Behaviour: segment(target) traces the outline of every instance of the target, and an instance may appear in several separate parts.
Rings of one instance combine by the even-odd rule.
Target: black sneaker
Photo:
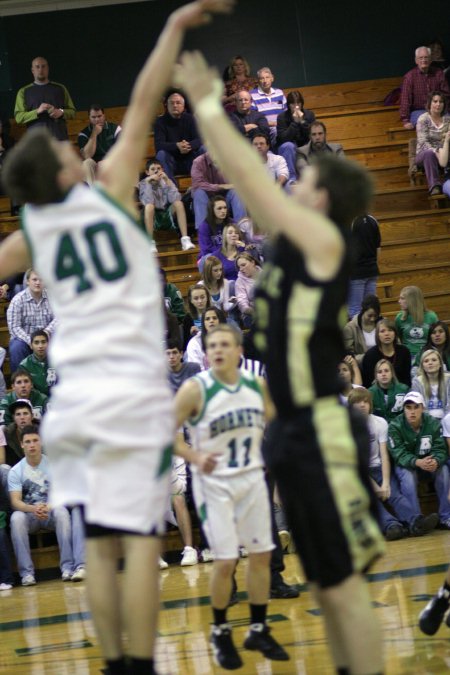
[[[225,669],[232,670],[240,668],[243,664],[243,663],[234,645],[231,634],[231,628],[229,624],[222,624],[218,626],[213,625],[210,638],[215,659],[218,665]]]
[[[392,541],[401,539],[405,537],[407,533],[401,523],[393,523],[388,526],[385,532],[384,536],[387,541]]]
[[[271,585],[270,592],[270,598],[286,599],[290,599],[299,597],[299,591],[295,586],[287,584],[282,580]]]
[[[445,614],[449,608],[450,593],[441,587],[438,592],[429,602],[419,615],[419,626],[422,632],[431,636],[437,632],[441,624]]]
[[[270,628],[264,624],[258,624],[258,628],[256,628],[256,623],[248,632],[244,644],[244,648],[251,650],[256,650],[261,652],[268,659],[284,661],[289,660],[289,656],[282,646],[278,644],[276,640],[270,635]]]
[[[421,515],[417,517],[411,527],[411,534],[414,536],[422,536],[426,534],[435,529],[439,522],[439,518],[438,514],[434,513],[426,516]]]

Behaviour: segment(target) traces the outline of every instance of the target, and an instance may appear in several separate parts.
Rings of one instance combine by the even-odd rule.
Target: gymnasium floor
[[[5,675],[87,675],[99,672],[102,664],[87,605],[84,584],[63,583],[59,580],[39,582],[35,587],[19,588],[0,593],[0,674]],[[450,533],[437,531],[428,536],[388,543],[386,556],[376,564],[369,578],[372,597],[384,636],[387,675],[442,673],[450,673],[450,629],[444,625],[433,639],[425,636],[417,629],[417,614],[441,582],[450,558]],[[205,564],[184,568],[174,564],[160,574],[162,597],[156,658],[159,675],[204,675],[227,672],[214,665],[208,645],[210,613],[208,586],[211,564]],[[254,653],[242,650],[241,654],[245,665],[238,673],[268,675],[274,674],[327,675],[334,672],[330,663],[319,610],[304,585],[304,577],[293,554],[285,556],[287,582],[300,584],[301,594],[299,600],[271,600],[268,615],[274,633],[291,655],[291,662],[271,662]],[[244,577],[248,561],[242,560],[238,567],[239,604],[229,609],[236,645],[242,644],[248,617],[244,588]]]

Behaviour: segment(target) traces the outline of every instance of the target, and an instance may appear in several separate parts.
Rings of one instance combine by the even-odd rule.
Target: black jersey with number
[[[290,416],[298,409],[311,406],[316,399],[336,394],[340,389],[337,373],[337,366],[344,353],[342,329],[347,320],[348,261],[345,255],[339,271],[331,280],[324,282],[313,279],[307,271],[303,254],[285,236],[279,236],[274,244],[271,256],[265,265],[258,281],[255,302],[256,326],[254,338],[255,344],[266,364],[269,388],[278,413],[281,417]]]

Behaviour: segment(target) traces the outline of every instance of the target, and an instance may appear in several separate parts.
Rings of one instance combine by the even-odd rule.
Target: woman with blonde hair
[[[228,112],[233,112],[235,109],[235,96],[238,91],[243,90],[250,91],[258,86],[258,81],[255,77],[251,76],[250,66],[248,62],[244,57],[237,55],[230,62],[225,80],[225,94],[223,100],[223,105]]]
[[[237,226],[233,223],[229,223],[223,227],[222,234],[222,243],[221,247],[216,249],[212,254],[223,264],[223,274],[225,278],[231,281],[235,281],[237,279],[238,273],[236,266],[236,261],[239,254],[245,250],[245,245],[240,239],[240,232]]]
[[[421,289],[416,286],[406,286],[401,290],[399,298],[399,303],[401,310],[397,315],[395,319],[395,323],[401,343],[408,347],[413,360],[422,349],[427,342],[430,325],[438,320],[437,314],[426,307]]]
[[[431,416],[441,419],[450,412],[450,374],[445,372],[441,355],[436,349],[430,349],[423,352],[421,358],[417,376],[413,378],[412,389],[419,392],[423,396],[426,406],[426,410]]]
[[[238,270],[238,274],[235,286],[237,302],[242,318],[242,322],[245,328],[250,327],[253,320],[254,304],[254,291],[256,281],[261,271],[261,267],[258,266],[256,260],[248,252],[243,252],[238,255],[236,259],[236,266]]]
[[[375,364],[373,384],[369,388],[373,398],[373,413],[378,416],[382,417],[390,422],[403,412],[403,400],[405,395],[409,390],[409,386],[398,381],[392,362],[386,358],[382,358]]]

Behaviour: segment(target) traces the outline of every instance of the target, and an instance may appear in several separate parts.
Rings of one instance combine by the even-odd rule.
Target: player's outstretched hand
[[[172,19],[180,22],[183,28],[192,28],[204,25],[208,23],[212,20],[212,15],[218,13],[225,14],[231,12],[235,4],[235,0],[198,0],[182,7],[173,13]]]
[[[220,104],[223,92],[223,84],[216,69],[209,66],[202,54],[198,51],[193,52],[183,52],[180,58],[180,63],[174,66],[173,81],[174,85],[183,89],[188,95],[190,101],[194,106],[207,96],[216,99]]]

